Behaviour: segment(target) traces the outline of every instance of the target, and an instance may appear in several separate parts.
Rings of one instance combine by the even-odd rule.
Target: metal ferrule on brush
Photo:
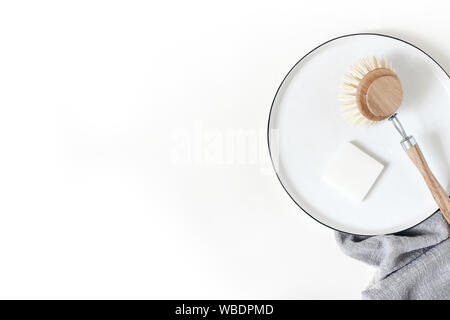
[[[411,148],[417,144],[416,139],[412,136],[408,136],[405,131],[401,123],[397,117],[397,113],[394,114],[387,119],[392,122],[397,131],[399,132],[403,139],[400,143],[405,151]]]

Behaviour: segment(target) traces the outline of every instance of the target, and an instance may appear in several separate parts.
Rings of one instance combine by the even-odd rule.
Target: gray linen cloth
[[[376,274],[367,288],[362,294],[362,299],[450,299],[450,227],[439,211],[422,223],[406,231],[392,235],[372,236],[373,237],[351,235],[346,233],[336,232],[336,240],[343,252],[351,257],[378,268]]]

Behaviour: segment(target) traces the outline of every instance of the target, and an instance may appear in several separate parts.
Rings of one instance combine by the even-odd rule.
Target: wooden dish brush
[[[365,58],[355,63],[355,65],[350,67],[350,73],[344,76],[344,82],[341,88],[340,100],[343,102],[341,109],[348,122],[353,125],[371,125],[375,123],[386,119],[390,120],[402,137],[401,145],[409,157],[418,169],[423,177],[434,199],[446,219],[450,224],[450,201],[449,196],[435,177],[428,165],[416,141],[413,136],[407,135],[397,116],[397,111],[401,104],[403,97],[403,92],[401,83],[399,78],[393,69],[392,64],[388,64],[384,58],[380,60],[375,57],[372,58]]]

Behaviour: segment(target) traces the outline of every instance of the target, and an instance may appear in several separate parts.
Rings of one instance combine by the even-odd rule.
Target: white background
[[[269,1],[3,1],[0,5],[0,298],[351,298],[358,299],[369,279],[369,271],[366,266],[343,255],[336,246],[333,233],[301,212],[285,193],[268,166],[268,156],[264,138],[249,139],[255,157],[236,161],[237,144],[221,143],[228,134],[243,133],[257,136],[265,130],[271,100],[281,80],[293,64],[312,48],[333,37],[353,32],[379,32],[401,37],[423,48],[450,71],[449,10],[443,1]]]

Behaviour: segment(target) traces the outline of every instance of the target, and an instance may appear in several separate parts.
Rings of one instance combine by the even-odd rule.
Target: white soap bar
[[[351,143],[345,143],[341,148],[326,170],[324,176],[325,181],[327,182],[343,194],[356,200],[362,201],[366,196],[369,191],[384,168],[383,164],[380,163]]]

